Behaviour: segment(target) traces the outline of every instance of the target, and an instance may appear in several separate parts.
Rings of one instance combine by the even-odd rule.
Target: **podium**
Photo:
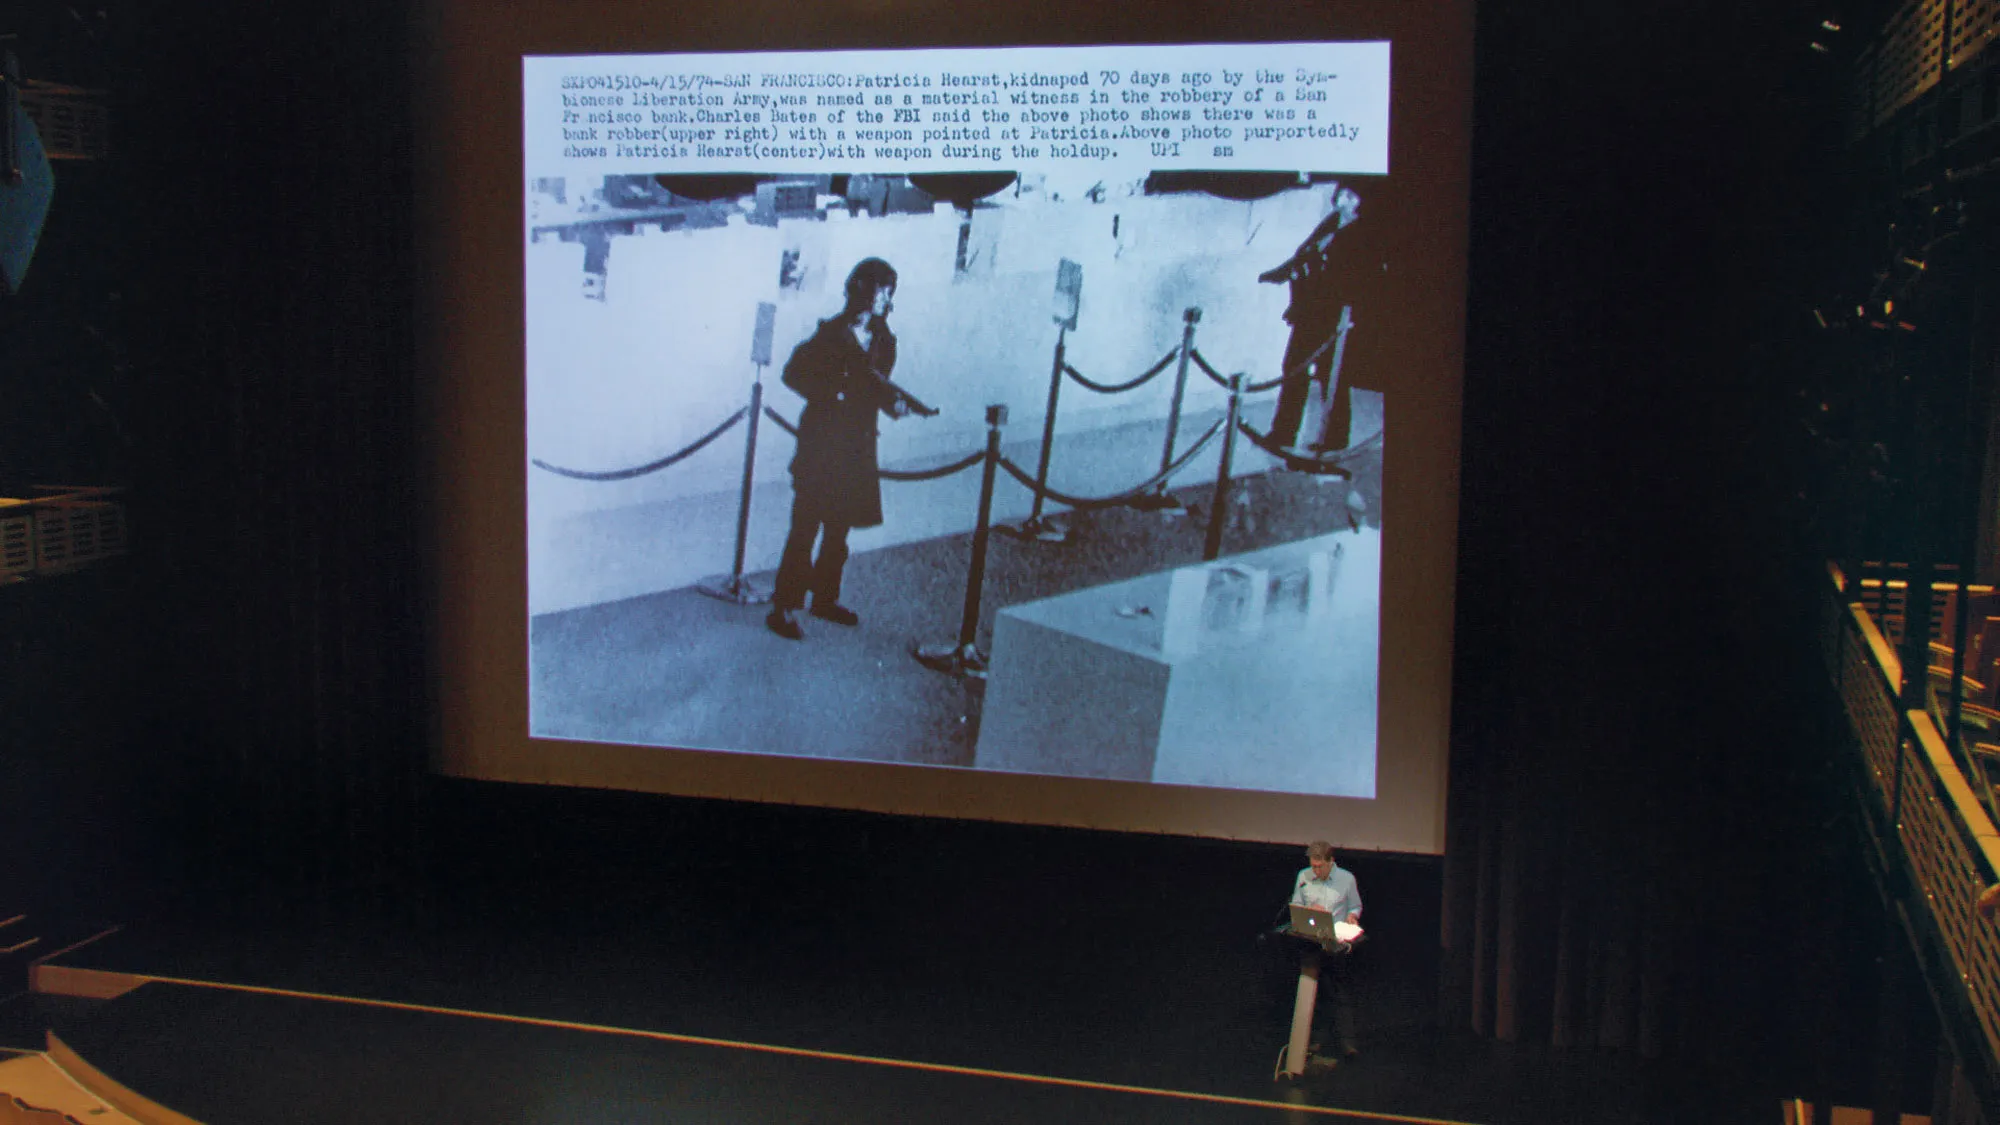
[[[1351,956],[1353,942],[1333,947],[1316,938],[1297,932],[1287,923],[1276,931],[1281,935],[1304,944],[1300,956],[1299,974],[1289,1038],[1279,1057],[1273,1078],[1296,1079],[1305,1073],[1310,1062],[1310,1037],[1322,970],[1327,957]]]

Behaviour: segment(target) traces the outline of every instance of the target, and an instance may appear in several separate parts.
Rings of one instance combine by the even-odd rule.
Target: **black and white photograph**
[[[534,738],[837,759],[1359,798],[1375,797],[1386,420],[1380,303],[1392,240],[1369,222],[1393,182],[1387,176],[1162,170],[1107,179],[1082,166],[1014,172],[531,176],[526,184],[526,418],[530,732]]]

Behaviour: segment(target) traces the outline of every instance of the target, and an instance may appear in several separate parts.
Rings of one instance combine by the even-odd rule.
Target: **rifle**
[[[892,396],[900,406],[921,417],[936,416],[940,412],[935,408],[931,407],[881,373],[871,368],[866,373],[878,384],[879,388]]]
[[[1284,262],[1259,275],[1257,281],[1265,283],[1284,283],[1296,281],[1302,273],[1309,273],[1316,267],[1325,268],[1332,238],[1344,226],[1337,211],[1321,221]]]

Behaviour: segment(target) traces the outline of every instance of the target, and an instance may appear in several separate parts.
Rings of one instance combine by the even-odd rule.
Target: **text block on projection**
[[[538,175],[644,172],[956,172],[1068,167],[1119,173],[1135,168],[1385,174],[1389,171],[1390,44],[1386,42],[1312,43],[665,55],[531,56],[523,58],[524,155],[527,168]]]

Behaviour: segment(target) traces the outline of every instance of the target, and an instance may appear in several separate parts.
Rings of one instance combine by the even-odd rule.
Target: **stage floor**
[[[1426,861],[1362,855],[1348,860],[1369,890],[1372,943],[1355,967],[1363,1054],[1295,1084],[1271,1080],[1289,1015],[1294,962],[1277,939],[1259,941],[1289,880],[1292,850],[1189,842],[1163,867],[1157,842],[1099,842],[1095,868],[1052,877],[1075,844],[1070,833],[994,827],[991,853],[977,866],[930,858],[924,825],[871,827],[864,865],[815,864],[811,848],[781,862],[753,839],[728,839],[722,814],[686,825],[687,852],[638,854],[599,869],[572,868],[559,838],[542,829],[518,851],[486,845],[439,856],[415,916],[301,915],[267,903],[195,903],[53,959],[59,968],[168,979],[93,1005],[35,996],[0,1007],[0,1035],[13,1047],[39,1047],[46,1027],[116,1079],[205,1123],[455,1120],[506,1121],[1432,1121],[1508,1125],[1768,1122],[1776,1099],[1717,1083],[1713,1073],[1611,1052],[1496,1043],[1436,1025],[1436,866]],[[569,811],[647,816],[654,807],[607,795]],[[510,804],[486,795],[479,815],[505,819]],[[520,810],[549,812],[535,793]]]
[[[640,1031],[200,986],[149,983],[111,1002],[94,1018],[63,1034],[60,1042],[120,1084],[205,1125],[260,1122],[477,1122],[500,1125],[554,1122],[875,1123],[888,1121],[985,1123],[1054,1122],[1256,1123],[1307,1120],[1363,1122],[1388,1119],[1308,1104],[1302,1087],[1251,1098],[1135,1087]]]

